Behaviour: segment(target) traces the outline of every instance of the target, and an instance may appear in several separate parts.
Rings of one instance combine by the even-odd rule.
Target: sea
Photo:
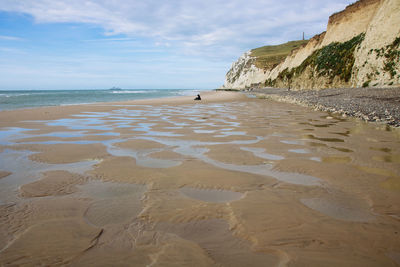
[[[0,90],[0,110],[8,110],[46,106],[74,105],[75,104],[85,104],[101,102],[112,102],[133,100],[158,98],[182,96],[196,96],[200,90],[192,89],[118,89],[75,90]]]

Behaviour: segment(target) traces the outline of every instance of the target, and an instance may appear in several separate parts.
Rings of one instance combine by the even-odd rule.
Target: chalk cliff
[[[265,80],[266,74],[263,69],[256,67],[255,62],[256,58],[251,56],[251,51],[249,51],[240,56],[238,60],[232,64],[231,68],[226,75],[226,79],[224,84],[224,88],[243,88],[251,86],[252,84],[256,84],[263,83]]]
[[[260,57],[257,49],[246,52],[234,63],[226,75],[225,83],[221,88],[229,88],[242,89],[253,86],[287,87],[293,89],[317,89],[337,87],[354,87],[377,86],[381,87],[400,86],[400,0],[361,0],[350,5],[343,11],[333,14],[329,19],[326,32],[317,35],[310,39],[307,43],[303,43],[289,51],[287,55],[279,60],[277,64],[257,64]]]

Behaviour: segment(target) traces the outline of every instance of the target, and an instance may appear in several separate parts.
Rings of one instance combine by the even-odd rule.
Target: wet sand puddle
[[[26,251],[34,250],[35,242],[29,242],[23,249],[24,261],[9,253],[19,248],[26,238],[45,232],[43,225],[49,226],[58,211],[32,207],[49,202],[74,204],[80,211],[57,220],[53,227],[67,227],[65,235],[80,239],[73,229],[78,224],[84,245],[70,254],[56,250],[50,257],[62,259],[63,264],[90,265],[102,261],[107,264],[117,264],[129,259],[133,264],[140,265],[188,263],[198,265],[242,266],[248,264],[256,266],[286,264],[317,265],[331,261],[336,264],[377,262],[390,265],[399,251],[400,244],[394,233],[400,226],[396,216],[400,217],[400,198],[396,185],[400,175],[399,161],[400,143],[396,135],[367,125],[298,107],[250,99],[242,102],[169,106],[123,105],[111,105],[107,111],[85,112],[49,121],[27,122],[35,125],[32,129],[12,127],[2,129],[0,136],[0,171],[12,173],[0,180],[1,211],[6,219],[0,222],[0,228],[8,245],[0,249],[0,264],[22,263],[51,264],[57,263]],[[42,197],[22,197],[16,190],[24,185],[36,182],[45,174],[44,183],[60,174],[57,170],[83,176],[76,181],[66,176],[57,186],[75,185],[74,190],[61,190],[62,194]],[[60,145],[66,160],[74,154],[62,145],[73,145],[89,152],[79,155],[77,162],[54,164],[47,162],[53,145]],[[27,217],[26,212],[44,219],[30,223],[23,220],[14,228],[11,218]],[[30,156],[39,153],[43,154],[41,162]],[[377,242],[385,253],[374,250]],[[361,235],[365,247],[359,247]],[[193,173],[194,168],[205,173]],[[29,235],[20,234],[26,230]],[[358,253],[348,253],[349,249]]]
[[[240,165],[223,163],[212,159],[204,155],[209,149],[200,146],[209,146],[223,144],[241,145],[257,143],[260,139],[245,141],[219,142],[206,142],[174,140],[168,139],[168,140],[150,137],[143,137],[144,140],[151,140],[172,147],[178,147],[173,149],[173,151],[186,156],[194,157],[204,162],[223,169],[234,171],[243,172],[265,176],[272,177],[280,181],[295,184],[310,186],[317,185],[321,185],[321,180],[313,176],[296,173],[293,173],[274,171],[272,164],[256,165],[253,166],[249,165]],[[276,159],[279,156],[264,154],[260,154],[265,158],[272,158]],[[261,153],[257,150],[250,149],[248,151],[252,152],[256,155]]]
[[[23,128],[13,127],[9,127],[1,129],[0,134],[0,145],[8,145],[13,143],[12,141],[15,139],[19,139],[30,136],[31,135],[25,133],[28,132],[32,130],[32,129]]]
[[[242,198],[243,194],[242,193],[224,190],[202,189],[193,188],[187,187],[182,187],[184,188],[180,188],[180,192],[184,194],[186,196],[194,199],[203,201],[207,202],[220,203],[224,203],[238,200]]]
[[[40,178],[40,173],[57,170],[63,170],[79,174],[83,174],[100,161],[96,160],[84,161],[74,163],[62,164],[48,164],[29,160],[28,157],[34,153],[27,151],[4,150],[0,155],[0,170],[6,170],[12,174],[0,180],[0,204],[12,203],[17,201],[17,189],[22,185],[36,181]]]
[[[161,149],[146,149],[136,150],[120,148],[113,145],[117,141],[113,140],[113,141],[103,143],[107,146],[107,150],[112,156],[122,157],[126,156],[135,158],[136,164],[144,167],[153,168],[168,168],[180,165],[183,162],[178,160],[163,159],[159,159],[151,157],[152,153],[164,151]],[[124,140],[118,140],[120,142]]]
[[[257,157],[269,160],[282,160],[285,158],[282,156],[270,154],[265,152],[265,149],[261,148],[242,147],[241,147],[240,148],[241,150],[246,151],[252,152]]]
[[[344,199],[334,199],[327,197],[329,198],[319,198],[305,199],[301,199],[301,202],[308,207],[321,213],[329,216],[339,220],[342,220],[358,222],[367,222],[372,220],[376,217],[369,212],[369,207],[363,203],[359,203],[359,205],[349,202]]]

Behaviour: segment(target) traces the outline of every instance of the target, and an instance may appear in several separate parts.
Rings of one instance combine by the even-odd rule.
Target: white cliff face
[[[370,86],[377,86],[381,87],[400,84],[400,65],[399,56],[395,57],[393,61],[394,64],[389,67],[385,66],[391,63],[386,56],[391,52],[389,50],[396,38],[400,38],[400,0],[385,0],[381,5],[368,27],[364,40],[356,52],[355,57],[354,72],[355,74],[352,78],[352,85],[360,88],[364,84]],[[394,49],[400,56],[400,47],[398,45],[392,48],[392,52]]]
[[[375,86],[400,86],[400,63],[399,56],[392,57],[390,63],[387,54],[391,51],[400,56],[400,47],[392,45],[396,39],[400,37],[400,0],[360,0],[342,11],[330,16],[327,32],[313,37],[307,45],[291,53],[280,64],[269,70],[259,69],[255,65],[256,58],[251,56],[250,50],[243,54],[232,66],[227,74],[223,88],[243,89],[256,84],[264,85],[267,80],[276,80],[275,86],[285,87],[293,85],[298,89],[311,89],[333,87],[348,87]],[[307,67],[306,73],[293,77],[291,81],[279,80],[279,75],[285,71],[289,71],[299,66],[316,51],[334,42],[345,42],[363,33],[365,37],[361,44],[357,47],[354,53],[355,60],[350,81],[345,81],[336,76],[333,80],[323,77],[315,78],[317,74],[313,68]]]
[[[226,75],[226,79],[222,88],[237,89],[241,89],[249,87],[253,84],[262,83],[264,82],[267,75],[265,71],[256,67],[254,64],[255,62],[255,58],[251,56],[251,51],[249,51],[240,56],[238,60],[232,64],[231,68]]]
[[[363,0],[349,6],[344,10],[340,12],[334,14],[330,16],[327,28],[326,34],[322,42],[321,47],[326,46],[333,42],[339,42],[343,43],[362,33],[365,33],[371,21],[374,17],[381,4],[385,0]]]

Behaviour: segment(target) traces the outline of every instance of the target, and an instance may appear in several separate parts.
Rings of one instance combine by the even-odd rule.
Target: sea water
[[[77,104],[83,104],[101,102],[109,102],[156,98],[180,96],[191,95],[196,96],[199,90],[191,89],[100,89],[96,90],[0,90],[0,110],[7,110],[43,106],[53,106]]]

